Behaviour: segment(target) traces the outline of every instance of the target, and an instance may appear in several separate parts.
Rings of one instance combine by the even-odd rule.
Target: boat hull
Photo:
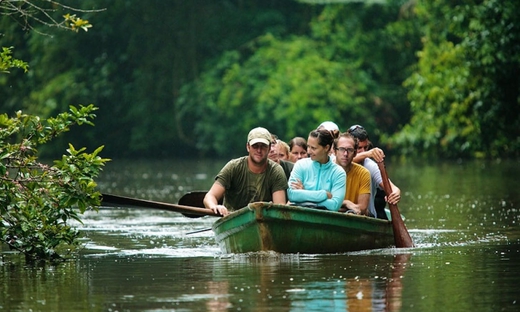
[[[254,203],[215,222],[212,228],[221,250],[226,253],[240,253],[264,251],[273,251],[283,253],[300,253],[313,254],[334,253],[383,248],[393,246],[394,239],[391,221],[355,215],[316,209],[284,205],[276,205],[258,202]]]

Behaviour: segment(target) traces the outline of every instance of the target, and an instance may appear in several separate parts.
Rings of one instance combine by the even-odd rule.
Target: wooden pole
[[[134,207],[143,208],[158,209],[182,213],[183,214],[193,216],[206,216],[221,217],[221,215],[215,213],[210,209],[167,203],[160,202],[133,198],[122,196],[107,194],[102,194],[102,205],[108,206],[123,207]]]

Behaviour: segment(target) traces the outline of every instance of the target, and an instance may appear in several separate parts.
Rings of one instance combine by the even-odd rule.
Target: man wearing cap
[[[211,209],[215,212],[224,216],[228,215],[230,211],[234,211],[242,208],[246,206],[250,203],[259,201],[272,202],[276,204],[286,204],[286,190],[288,186],[287,179],[281,166],[268,158],[272,137],[268,130],[262,127],[258,127],[251,130],[248,135],[246,147],[248,155],[229,161],[216,176],[213,185],[204,198],[204,203],[205,207]],[[223,205],[218,204],[223,198]]]

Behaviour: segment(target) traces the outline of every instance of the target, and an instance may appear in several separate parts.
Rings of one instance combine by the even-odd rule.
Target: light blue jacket
[[[311,160],[311,158],[304,158],[296,162],[290,176],[288,183],[288,198],[290,202],[295,204],[307,202],[315,203],[319,206],[325,207],[329,210],[338,211],[340,208],[344,199],[346,190],[346,174],[343,168],[333,162],[329,156],[329,161],[324,164]],[[291,182],[296,182],[297,180],[302,181],[304,189],[291,189]],[[332,194],[332,198],[328,200],[326,190]]]

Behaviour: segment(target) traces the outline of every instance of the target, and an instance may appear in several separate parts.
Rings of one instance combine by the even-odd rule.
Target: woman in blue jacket
[[[307,143],[309,158],[305,158],[296,162],[290,176],[289,181],[288,198],[291,204],[306,206],[310,203],[318,207],[323,207],[332,211],[338,211],[342,204],[345,195],[346,187],[346,174],[344,170],[330,159],[329,152],[334,145],[334,139],[333,135],[330,131],[323,129],[310,131]]]

